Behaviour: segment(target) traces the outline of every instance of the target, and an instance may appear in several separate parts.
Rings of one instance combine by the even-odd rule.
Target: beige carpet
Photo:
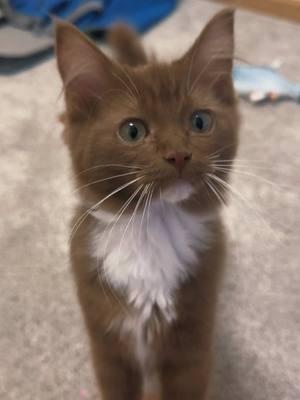
[[[59,96],[60,84],[53,59],[30,71],[14,77],[0,77],[0,141],[1,145],[0,216],[0,400],[69,400],[97,398],[89,357],[87,341],[68,268],[67,247],[67,226],[72,204],[68,156],[60,137],[61,128],[55,119],[62,106]],[[246,174],[235,176],[234,187],[246,200],[236,199],[226,213],[231,240],[231,255],[222,295],[216,343],[216,376],[212,399],[217,400],[300,400],[300,206],[299,195],[300,177],[300,106],[292,103],[260,107],[241,103],[242,121],[240,158],[252,160]],[[292,78],[299,78],[300,60],[300,26],[239,11],[237,18],[238,55],[256,63],[268,63],[278,58],[284,62],[282,70]],[[149,49],[154,49],[166,59],[180,54],[194,38],[217,6],[196,0],[185,0],[171,17],[146,35],[145,41]]]

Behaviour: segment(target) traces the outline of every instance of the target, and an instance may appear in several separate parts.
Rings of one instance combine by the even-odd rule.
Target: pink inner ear
[[[77,76],[73,77],[70,81],[65,83],[65,88],[67,96],[71,96],[72,99],[79,102],[82,106],[91,104],[97,101],[97,99],[101,98],[101,94],[103,91],[103,85],[100,79],[96,76],[87,71],[88,72],[81,73]]]
[[[108,90],[115,85],[115,79],[113,75],[114,65],[88,38],[71,25],[64,23],[57,24],[57,45],[56,50],[59,70],[64,83],[67,102],[72,108],[86,113],[86,107],[90,110],[91,105],[94,105],[104,92]]]
[[[92,76],[87,73],[82,73],[71,80],[65,83],[65,93],[67,106],[68,110],[72,113],[74,118],[85,117],[90,114],[91,111],[100,97],[101,89],[97,87],[98,85],[92,77]]]
[[[213,18],[206,26],[193,45],[184,57],[189,71],[188,75],[191,81],[200,80],[201,77],[209,77],[221,75],[221,80],[224,79],[224,75],[231,76],[232,60],[234,48],[233,31],[233,22],[234,20],[232,11],[222,11]]]
[[[232,86],[232,61],[234,49],[233,28],[234,17],[232,11],[223,11],[215,16],[207,25],[186,54],[183,59],[185,67],[187,79],[186,83],[188,94],[199,88],[207,87],[211,92],[215,93],[217,98],[222,102],[232,102],[234,98]]]
[[[63,61],[64,73],[64,84],[67,98],[71,98],[75,101],[79,101],[81,107],[90,105],[91,102],[94,103],[112,83],[113,79],[112,70],[113,65],[99,50],[90,47],[89,43],[80,43],[80,46],[72,52],[67,52]],[[75,42],[73,46],[77,46]]]

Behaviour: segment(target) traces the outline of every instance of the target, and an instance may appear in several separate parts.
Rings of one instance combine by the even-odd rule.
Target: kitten
[[[57,26],[57,52],[58,68],[64,84],[66,105],[65,126],[65,140],[69,148],[81,203],[76,210],[71,237],[71,260],[79,297],[90,338],[95,370],[103,400],[140,400],[143,393],[157,395],[163,400],[206,400],[210,381],[212,340],[217,292],[225,255],[224,233],[219,212],[221,200],[225,199],[225,188],[229,173],[214,169],[218,159],[226,160],[229,170],[237,149],[238,116],[231,75],[233,52],[233,12],[226,10],[215,16],[183,57],[171,63],[160,63],[149,60],[133,32],[124,27],[115,28],[110,38],[119,52],[120,62],[110,60],[86,37],[70,25],[61,22]]]

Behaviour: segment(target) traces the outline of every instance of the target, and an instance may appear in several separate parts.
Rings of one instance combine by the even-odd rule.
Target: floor
[[[68,223],[74,201],[70,179],[70,165],[67,152],[61,140],[61,127],[57,121],[58,112],[62,109],[61,86],[53,59],[29,71],[10,77],[0,77],[1,104],[0,133],[0,171],[0,266],[0,398],[7,400],[56,400],[97,399],[86,336],[69,271],[67,251]],[[291,102],[257,107],[241,101],[242,127],[240,152],[237,158],[241,160],[233,179],[234,194],[230,207],[223,212],[227,222],[230,247],[228,267],[221,295],[216,344],[216,368],[211,400],[300,400],[300,264],[300,203],[299,199],[300,181],[300,106]],[[256,64],[267,64],[277,59],[283,62],[282,71],[291,78],[299,79],[300,59],[300,27],[294,24],[239,11],[236,25],[237,55]],[[182,53],[193,40],[208,19],[220,6],[197,0],[186,0],[181,2],[176,12],[144,37],[147,48],[155,51],[165,59],[171,59]]]

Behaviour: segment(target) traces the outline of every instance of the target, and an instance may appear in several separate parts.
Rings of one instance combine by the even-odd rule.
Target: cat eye
[[[134,120],[128,120],[122,123],[119,128],[119,136],[125,141],[132,144],[140,142],[142,140],[146,137],[147,133],[147,129],[145,124],[143,121],[136,119],[132,119]]]
[[[210,130],[212,127],[213,123],[213,119],[212,114],[208,111],[195,111],[191,116],[190,121],[191,127],[194,133],[199,134],[207,134]]]

